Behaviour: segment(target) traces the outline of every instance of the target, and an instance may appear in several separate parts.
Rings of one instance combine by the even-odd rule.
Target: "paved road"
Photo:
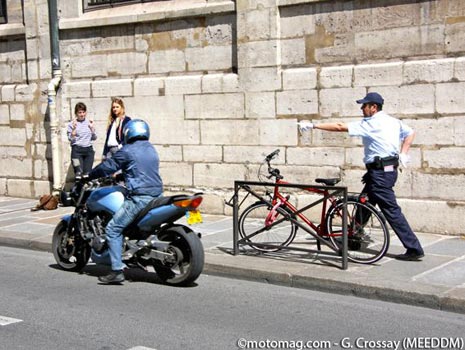
[[[339,260],[325,258],[320,254],[306,254],[296,251],[285,250],[271,254],[258,254],[254,251],[243,246],[239,255],[235,256],[231,255],[233,222],[231,216],[204,215],[204,222],[192,228],[202,234],[202,241],[205,248],[205,273],[310,289],[353,295],[458,312],[465,313],[465,236],[457,237],[424,233],[417,233],[425,249],[426,257],[419,262],[404,262],[393,259],[393,255],[404,251],[395,235],[391,232],[391,243],[388,254],[376,264],[364,265],[349,263],[348,270],[341,270]],[[30,208],[36,204],[36,200],[0,196],[0,245],[5,245],[51,251],[52,232],[60,218],[73,209],[60,207],[56,210],[31,212]],[[311,248],[315,249],[315,242],[307,236],[300,236],[293,246]]]
[[[339,349],[345,345],[357,348],[373,348],[374,341],[418,341],[419,337],[436,337],[463,344],[465,315],[377,301],[254,282],[202,275],[196,286],[188,288],[175,288],[160,284],[154,274],[130,273],[133,281],[121,286],[97,285],[95,277],[105,272],[94,265],[87,266],[83,274],[71,273],[57,269],[50,253],[4,247],[0,247],[0,258],[2,262],[0,292],[0,323],[14,317],[18,322],[0,326],[0,349],[71,350],[76,349],[145,349],[238,349],[238,340],[249,349],[256,345],[270,345],[262,348],[274,348],[278,341],[287,342],[297,348],[301,345]]]

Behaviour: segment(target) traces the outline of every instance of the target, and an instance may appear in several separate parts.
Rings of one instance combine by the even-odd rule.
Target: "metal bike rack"
[[[326,196],[322,196],[317,200],[298,210],[296,214],[301,213],[321,203],[330,197],[335,196],[339,196],[343,201],[343,222],[342,247],[341,251],[338,250],[315,232],[306,224],[302,223],[291,217],[286,218],[315,238],[317,243],[318,250],[295,247],[289,246],[283,248],[280,250],[290,250],[314,253],[336,257],[341,259],[342,269],[345,270],[348,268],[348,257],[347,218],[347,187],[335,186],[325,186],[302,184],[282,184],[247,181],[234,181],[234,193],[231,199],[233,210],[233,255],[239,255],[239,245],[250,245],[246,242],[246,238],[239,239],[238,217],[240,204],[238,200],[239,192],[242,190],[247,192],[246,197],[242,200],[242,204],[247,196],[251,195],[273,207],[272,203],[267,199],[252,189],[253,186],[272,187],[287,187],[301,189],[315,188],[316,189],[328,191]],[[327,246],[334,251],[321,252],[321,244]],[[274,247],[278,248],[280,246],[275,246],[268,244],[264,244],[264,246]],[[260,243],[253,243],[255,245],[259,247]],[[279,220],[276,224],[283,220]]]

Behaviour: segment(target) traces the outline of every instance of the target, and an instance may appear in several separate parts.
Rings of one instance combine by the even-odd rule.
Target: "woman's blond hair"
[[[113,116],[112,107],[114,103],[115,103],[119,104],[122,108],[123,113],[125,113],[125,106],[123,101],[122,98],[118,97],[112,97],[111,102],[109,115],[107,123],[107,128],[111,125],[112,121],[117,117],[114,115]]]

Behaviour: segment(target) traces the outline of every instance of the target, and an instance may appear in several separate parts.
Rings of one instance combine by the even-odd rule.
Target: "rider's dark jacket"
[[[149,141],[143,140],[137,140],[132,143],[126,144],[110,158],[105,160],[91,171],[89,175],[90,179],[93,179],[110,175],[121,169],[125,180],[126,186],[130,195],[145,195],[158,196],[162,194],[163,190],[163,185],[162,180],[159,174],[159,157],[156,150]]]

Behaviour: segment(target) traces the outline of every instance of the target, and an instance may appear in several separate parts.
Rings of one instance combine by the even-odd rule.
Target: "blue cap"
[[[383,105],[384,104],[384,100],[381,95],[375,92],[370,92],[362,99],[355,101],[359,104],[372,103]]]

